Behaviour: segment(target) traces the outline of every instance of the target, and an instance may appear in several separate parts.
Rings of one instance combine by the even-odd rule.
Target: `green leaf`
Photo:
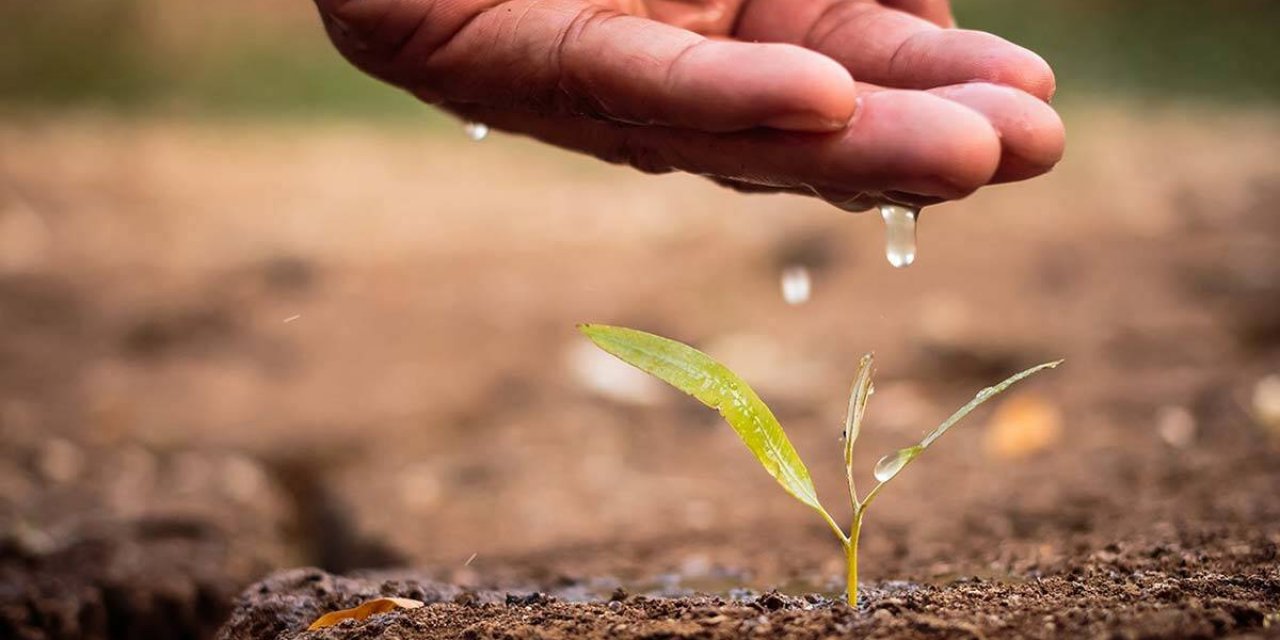
[[[861,358],[850,396],[848,410],[846,415],[844,435],[845,445],[844,456],[846,467],[851,475],[852,472],[852,457],[854,444],[860,433],[861,424],[864,418],[867,402],[873,390],[872,379],[874,354],[868,353]]]
[[[923,439],[920,444],[923,449],[928,447],[954,425],[983,403],[1001,393],[1018,382],[1040,371],[1057,367],[1064,360],[1058,360],[1052,362],[1044,363],[1018,373],[993,386],[985,388],[978,392],[972,400],[958,410]]]
[[[873,474],[879,482],[871,491],[863,502],[863,508],[870,505],[879,494],[883,487],[900,473],[905,467],[911,463],[948,430],[980,405],[999,394],[1018,382],[1038,372],[1058,366],[1063,360],[1041,364],[1018,373],[993,386],[981,389],[971,401],[959,409],[925,437],[919,444],[887,454],[878,461]]]
[[[774,415],[748,384],[726,367],[700,351],[676,341],[633,329],[603,325],[580,325],[580,330],[600,348],[626,362],[666,382],[718,411],[738,434],[769,474],[773,476],[786,491],[805,504],[825,514],[808,471]]]

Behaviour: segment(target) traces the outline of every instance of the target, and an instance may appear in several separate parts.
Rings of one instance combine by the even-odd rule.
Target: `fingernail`
[[[806,113],[790,113],[772,117],[762,122],[763,126],[771,128],[790,131],[809,132],[828,132],[839,131],[847,126],[847,121],[834,119],[815,113],[804,112]]]

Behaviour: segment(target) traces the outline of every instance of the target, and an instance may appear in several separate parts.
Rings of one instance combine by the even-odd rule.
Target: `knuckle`
[[[875,14],[875,4],[859,0],[838,0],[828,5],[812,23],[802,39],[801,44],[806,47],[821,50],[831,39],[857,21],[863,20]]]
[[[551,84],[554,88],[550,95],[542,98],[547,107],[572,114],[596,118],[614,117],[607,106],[599,100],[593,88],[596,80],[585,72],[592,48],[586,40],[590,32],[605,22],[617,17],[618,13],[605,7],[592,5],[579,10],[557,34],[548,54],[550,58],[548,67],[554,76]]]
[[[320,15],[332,42],[347,60],[365,72],[390,83],[405,86],[422,84],[421,70],[415,68],[406,51],[428,41],[439,31],[440,21],[430,19],[438,3],[433,0],[422,2],[401,2],[397,0],[317,0]]]

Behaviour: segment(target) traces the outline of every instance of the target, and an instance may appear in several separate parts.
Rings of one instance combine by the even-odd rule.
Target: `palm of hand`
[[[1046,102],[1053,89],[1052,73],[1037,55],[988,34],[941,28],[951,20],[944,0],[356,0],[317,0],[332,39],[356,65],[466,118],[649,171],[687,170],[742,189],[808,193],[848,208],[863,208],[882,196],[915,204],[959,197],[989,183],[1027,178],[1048,170],[1062,155],[1062,124]]]

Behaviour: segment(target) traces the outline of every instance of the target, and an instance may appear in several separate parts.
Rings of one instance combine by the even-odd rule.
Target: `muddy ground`
[[[924,212],[919,263],[901,273],[884,264],[878,221],[796,198],[736,196],[687,177],[643,177],[499,136],[478,145],[445,133],[321,124],[274,126],[72,118],[10,122],[0,128],[0,614],[0,638],[214,637],[239,638],[293,637],[317,614],[383,592],[440,603],[335,628],[313,637],[765,637],[1268,636],[1280,622],[1280,447],[1263,379],[1280,371],[1280,124],[1264,113],[1169,110],[1138,119],[1123,105],[1069,111],[1074,147],[1053,176]],[[867,479],[876,456],[912,441],[983,386],[1032,363],[1063,356],[1067,363],[956,430],[894,483],[870,514],[863,540],[864,603],[856,611],[825,599],[840,591],[841,553],[819,520],[772,485],[729,430],[697,403],[614,370],[573,332],[583,320],[627,324],[693,342],[737,369],[773,407],[807,461],[827,505],[844,521],[838,428],[857,356],[874,348],[881,368],[858,458]],[[778,270],[798,262],[814,273],[814,300],[791,308],[778,295]]]

